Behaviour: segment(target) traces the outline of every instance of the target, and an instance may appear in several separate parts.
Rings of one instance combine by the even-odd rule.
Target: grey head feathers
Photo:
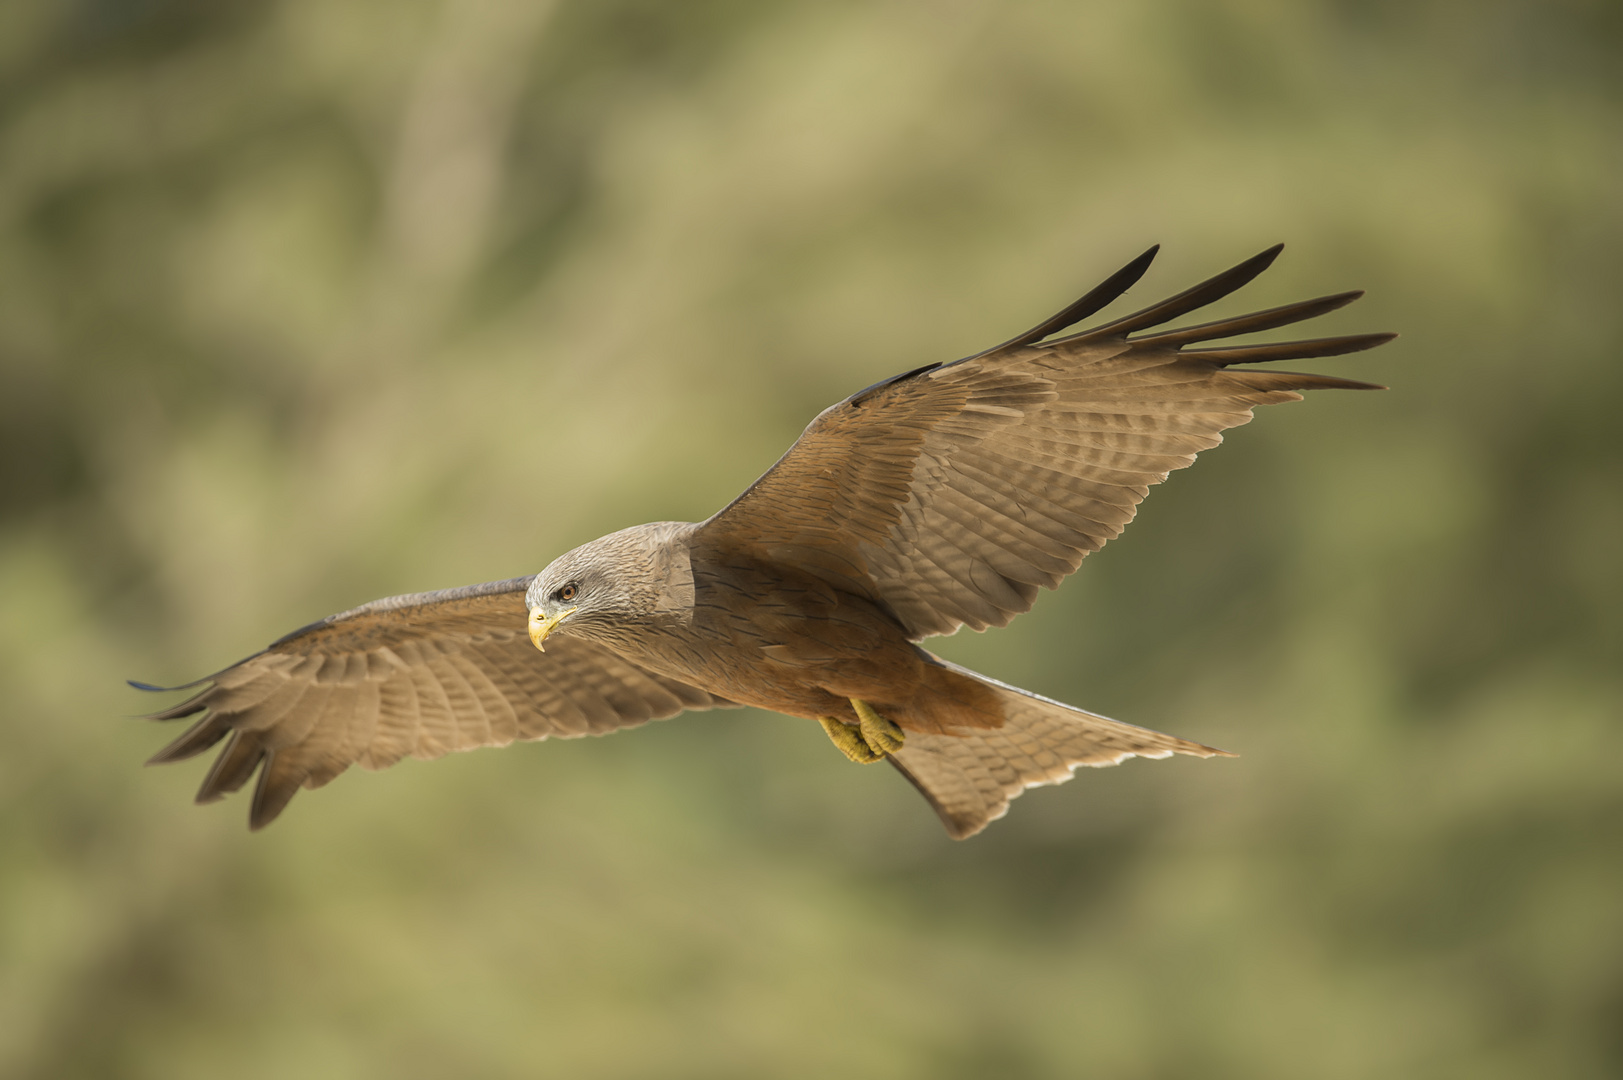
[[[558,633],[576,635],[606,642],[619,639],[640,624],[690,620],[693,601],[693,581],[688,551],[688,539],[697,525],[677,522],[655,522],[620,530],[578,547],[558,557],[535,577],[525,594],[527,607],[551,615],[570,608],[576,609],[558,626]]]

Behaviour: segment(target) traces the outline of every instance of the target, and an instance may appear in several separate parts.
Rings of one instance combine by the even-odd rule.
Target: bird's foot
[[[905,740],[905,734],[899,726],[873,709],[867,702],[853,698],[851,702],[858,716],[862,738],[871,749],[880,755],[891,754],[901,749]]]
[[[819,722],[834,745],[851,761],[863,764],[877,762],[884,755],[870,747],[857,726],[848,724],[831,717],[819,717]]]
[[[867,702],[853,698],[851,702],[859,721],[855,726],[831,717],[820,717],[819,722],[830,739],[851,761],[859,763],[873,763],[901,749],[905,741],[905,734],[900,727],[874,710]]]

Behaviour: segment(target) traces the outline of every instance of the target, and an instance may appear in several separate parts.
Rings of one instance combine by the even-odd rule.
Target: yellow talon
[[[872,748],[864,738],[857,727],[831,717],[819,717],[819,722],[834,745],[851,761],[862,764],[872,763],[880,760],[883,755]]]
[[[820,717],[819,722],[832,742],[851,761],[864,764],[876,762],[901,749],[905,741],[905,732],[896,724],[876,711],[866,702],[852,697],[851,703],[858,717],[858,725],[852,725],[832,717]]]
[[[891,754],[901,749],[905,741],[905,734],[899,726],[873,709],[867,702],[854,698],[850,700],[859,718],[860,730],[863,739],[870,748],[879,755]]]

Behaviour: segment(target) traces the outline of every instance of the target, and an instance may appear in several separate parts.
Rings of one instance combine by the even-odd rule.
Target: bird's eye
[[[564,602],[568,602],[573,601],[578,594],[579,589],[576,583],[569,583],[558,589],[554,595],[557,600]]]

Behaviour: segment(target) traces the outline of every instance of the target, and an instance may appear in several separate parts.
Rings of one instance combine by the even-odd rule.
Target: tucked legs
[[[872,749],[863,738],[858,727],[830,717],[820,717],[819,722],[835,746],[850,760],[857,763],[872,763],[880,760],[882,754]]]
[[[878,713],[866,702],[852,697],[851,702],[860,722],[854,726],[831,717],[820,717],[819,721],[829,738],[851,761],[859,763],[873,763],[902,748],[906,735],[896,724]]]

